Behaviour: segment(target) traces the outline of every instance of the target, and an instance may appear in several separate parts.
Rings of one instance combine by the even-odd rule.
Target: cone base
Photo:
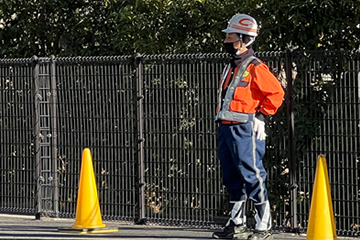
[[[106,226],[106,224],[101,224],[97,225],[89,226],[78,224],[77,225],[73,225],[72,228],[77,229],[92,229],[101,228],[105,228]]]
[[[70,233],[85,234],[89,234],[104,233],[118,232],[119,230],[118,228],[114,229],[105,229],[87,228],[58,228],[58,229],[59,232]]]
[[[312,239],[317,240],[337,240],[337,236],[326,236],[322,237],[316,236],[307,236],[306,240],[314,240]]]

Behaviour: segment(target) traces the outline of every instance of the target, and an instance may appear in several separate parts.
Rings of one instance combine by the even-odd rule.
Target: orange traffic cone
[[[67,232],[79,232],[83,234],[86,233],[96,233],[113,232],[117,232],[119,229],[112,229],[94,230],[100,228],[104,228],[107,226],[102,223],[102,219],[100,211],[99,203],[96,184],[94,174],[92,160],[90,151],[87,147],[83,151],[80,178],[78,194],[75,224],[70,228],[72,229],[67,228],[59,229],[60,231]]]
[[[329,182],[328,175],[326,160],[324,155],[320,155],[318,158],[314,185],[309,218],[307,232],[307,240],[337,240],[336,231],[332,202],[330,186]]]

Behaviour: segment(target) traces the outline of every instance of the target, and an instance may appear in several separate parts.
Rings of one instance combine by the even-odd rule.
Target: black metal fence
[[[0,212],[5,212],[63,217],[75,217],[76,202],[82,151],[85,147],[91,148],[102,216],[106,219],[142,222],[146,220],[158,224],[170,224],[217,228],[228,216],[229,211],[226,191],[221,182],[220,168],[216,155],[216,125],[214,121],[216,101],[216,91],[220,75],[228,56],[223,54],[150,55],[60,58],[0,59]],[[359,202],[360,192],[360,154],[359,150],[360,100],[360,52],[261,52],[256,55],[267,63],[282,83],[287,93],[283,105],[275,116],[267,119],[267,152],[264,160],[268,171],[267,182],[275,226],[306,230],[318,154],[326,154],[337,230],[339,235],[359,236],[360,212]],[[248,215],[250,220],[253,213],[250,205]]]

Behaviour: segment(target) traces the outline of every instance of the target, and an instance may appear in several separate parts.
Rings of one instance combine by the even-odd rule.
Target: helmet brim
[[[236,29],[232,29],[228,28],[227,29],[223,29],[222,32],[227,33],[233,33],[231,32],[235,33],[238,32],[234,30]]]
[[[227,33],[237,33],[247,35],[256,37],[257,35],[257,33],[247,32],[242,31],[238,29],[232,28],[225,28],[227,29],[223,29],[222,32]]]

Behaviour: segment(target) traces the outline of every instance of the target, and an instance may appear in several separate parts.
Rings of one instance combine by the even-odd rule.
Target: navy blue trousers
[[[221,165],[223,179],[223,183],[226,187],[230,201],[236,201],[245,200],[246,196],[256,203],[262,203],[268,200],[267,191],[265,185],[265,180],[267,175],[262,162],[265,152],[265,141],[261,141],[256,138],[253,129],[253,121],[234,125],[226,124],[221,124],[218,129],[218,155]]]

